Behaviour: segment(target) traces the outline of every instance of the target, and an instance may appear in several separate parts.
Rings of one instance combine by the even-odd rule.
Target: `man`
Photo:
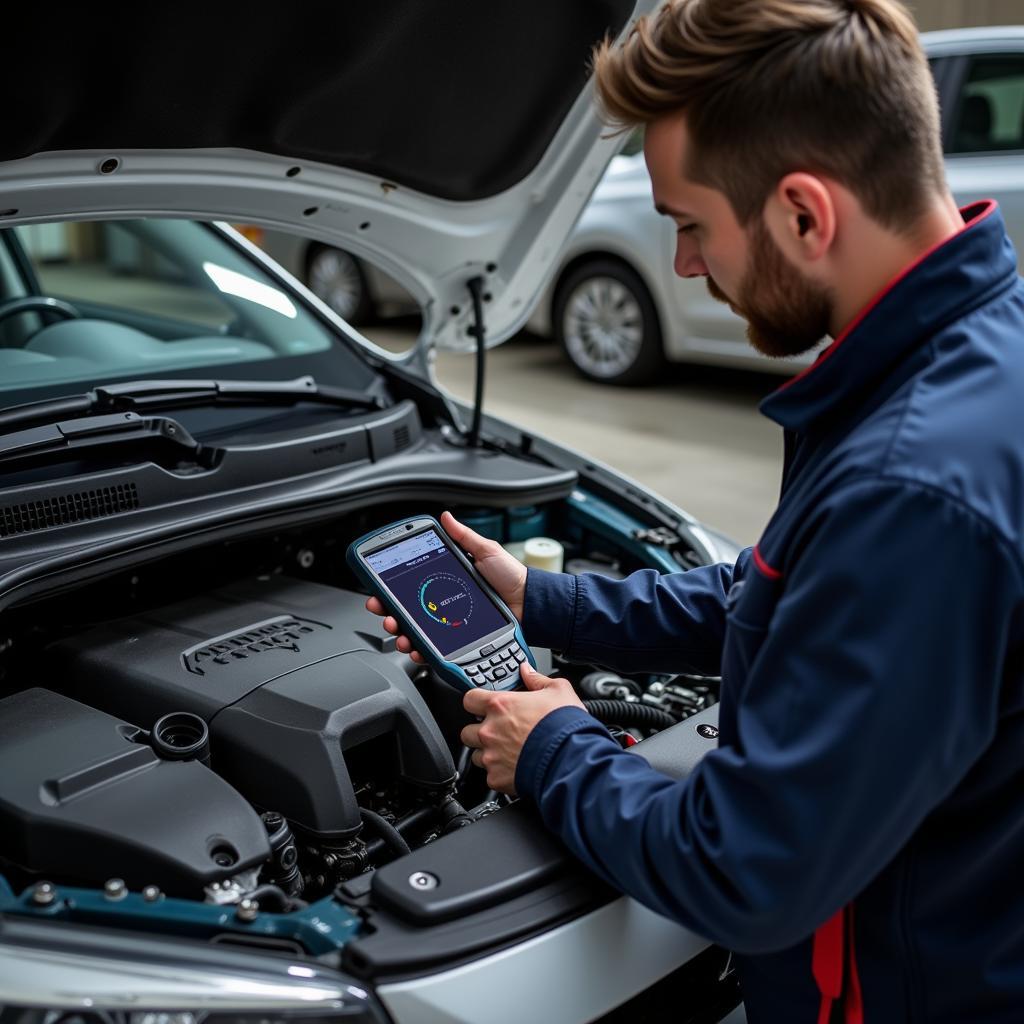
[[[644,570],[623,581],[529,571],[449,517],[444,523],[521,618],[527,639],[578,660],[633,671],[721,673],[720,743],[684,782],[671,780],[619,749],[564,682],[526,672],[527,693],[467,693],[465,709],[482,720],[462,732],[492,786],[533,801],[546,822],[589,867],[630,895],[736,952],[750,1022],[1004,1022],[1024,1020],[1024,292],[995,203],[957,211],[944,181],[935,90],[912,21],[896,0],[673,0],[618,49],[600,48],[594,66],[599,97],[613,122],[646,125],[645,153],[657,207],[677,223],[676,273],[707,278],[708,288],[748,320],[751,343],[770,355],[795,355],[827,333],[835,339],[815,365],[768,397],[761,411],[785,428],[786,454],[781,501],[759,544],[728,564],[667,576]]]

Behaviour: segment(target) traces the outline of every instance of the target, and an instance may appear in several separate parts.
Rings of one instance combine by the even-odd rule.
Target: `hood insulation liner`
[[[11,48],[0,72],[3,94],[18,99],[7,106],[0,159],[9,160],[49,151],[219,148],[239,148],[346,167],[444,199],[466,202],[492,196],[516,184],[536,166],[585,82],[591,46],[607,34],[618,35],[635,7],[631,0],[374,0],[326,5],[287,4],[241,9],[233,5],[143,5],[118,11],[76,4],[59,11],[25,4],[7,11],[7,38],[24,42]]]

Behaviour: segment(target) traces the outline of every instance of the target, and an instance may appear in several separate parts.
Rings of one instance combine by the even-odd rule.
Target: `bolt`
[[[236,915],[239,920],[243,922],[252,922],[258,917],[259,905],[258,901],[248,897],[241,899],[237,907]]]
[[[149,903],[158,902],[162,897],[162,893],[158,886],[150,885],[144,888],[142,892],[143,899]]]
[[[124,880],[117,878],[113,878],[106,881],[104,888],[104,894],[107,899],[115,901],[123,899],[127,893],[127,889]]]
[[[33,888],[32,895],[32,902],[38,906],[47,906],[52,904],[56,900],[57,892],[56,888],[51,882],[38,882]]]
[[[418,871],[409,876],[408,882],[412,888],[422,891],[431,890],[435,888],[439,885],[439,879],[434,875],[429,872]]]

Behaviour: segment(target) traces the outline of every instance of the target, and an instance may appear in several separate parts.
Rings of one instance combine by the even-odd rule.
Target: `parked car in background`
[[[580,374],[599,382],[627,385],[652,381],[666,361],[722,364],[790,374],[813,359],[813,354],[794,360],[774,360],[757,354],[746,340],[745,323],[726,306],[711,298],[702,279],[681,280],[673,271],[674,224],[654,211],[650,183],[641,153],[616,157],[563,249],[558,266],[528,325],[533,332],[555,338]],[[935,32],[923,35],[941,99],[948,181],[961,206],[987,196],[998,199],[1012,239],[1024,251],[1024,26]]]
[[[253,225],[236,225],[237,229],[267,252],[273,259],[306,285],[337,314],[353,325],[364,325],[380,317],[400,316],[418,313],[420,308],[409,292],[390,276],[369,262],[338,247],[290,233],[266,229]]]

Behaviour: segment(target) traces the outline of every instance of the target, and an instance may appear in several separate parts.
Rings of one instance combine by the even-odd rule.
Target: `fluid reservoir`
[[[532,537],[525,541],[523,560],[527,566],[560,573],[563,569],[564,553],[563,547],[558,541],[545,537]]]

